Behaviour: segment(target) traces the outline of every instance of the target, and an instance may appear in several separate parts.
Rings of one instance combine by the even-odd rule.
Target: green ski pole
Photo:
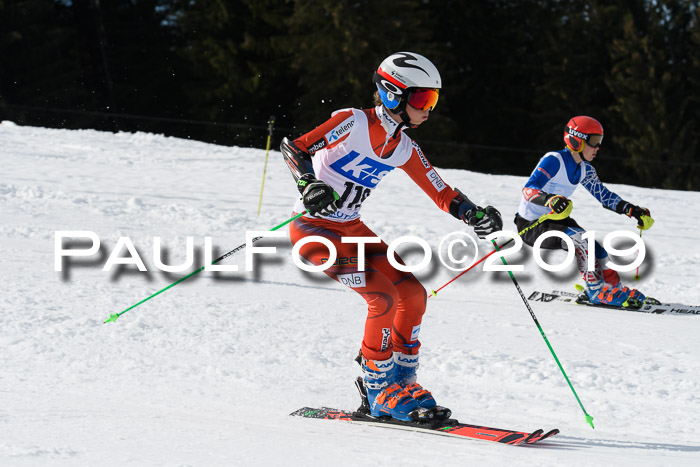
[[[553,356],[558,366],[566,380],[575,397],[585,416],[585,420],[594,430],[593,417],[588,414],[574,388],[562,366],[554,350],[549,342],[530,305],[513,274],[512,271],[507,271],[515,286],[520,296],[527,308],[545,342]],[[492,241],[497,251],[500,251],[495,239]],[[507,265],[506,260],[501,256],[502,264]]]
[[[109,318],[102,323],[115,322],[121,316],[130,310],[149,300],[182,282],[204,270],[206,266],[203,266],[198,269],[183,277],[178,280],[146,298],[124,310],[118,313],[110,314]],[[215,264],[243,249],[247,246],[245,242],[232,250],[213,260],[211,264]],[[303,211],[280,224],[268,230],[270,231],[275,231],[304,215],[308,211]],[[254,237],[251,242],[254,242],[264,237]]]

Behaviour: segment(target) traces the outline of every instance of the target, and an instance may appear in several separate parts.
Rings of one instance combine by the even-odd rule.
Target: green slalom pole
[[[204,270],[206,266],[203,266],[164,288],[126,309],[118,313],[110,314],[109,318],[102,323],[115,322],[121,316],[130,310],[149,300],[182,282]],[[221,256],[213,260],[211,264],[215,264],[243,249],[247,246],[245,242],[237,247]],[[303,211],[280,224],[268,230],[270,231],[275,231],[304,215],[308,211]],[[251,242],[257,241],[264,237],[254,237]]]
[[[554,358],[558,366],[566,380],[585,416],[585,422],[589,424],[594,430],[593,417],[588,414],[574,388],[562,366],[553,348],[549,342],[530,305],[513,274],[512,271],[507,271],[528,310],[545,342]],[[495,239],[492,241],[497,251],[500,251]],[[506,260],[501,256],[502,264],[507,265]]]

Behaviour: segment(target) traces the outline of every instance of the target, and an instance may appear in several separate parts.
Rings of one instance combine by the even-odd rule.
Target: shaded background
[[[276,115],[273,148],[284,135],[296,137],[326,120],[334,109],[372,106],[372,74],[383,58],[396,51],[409,50],[428,56],[442,73],[443,85],[440,101],[430,121],[412,134],[436,166],[527,176],[545,151],[561,149],[564,124],[574,115],[587,114],[599,118],[606,130],[605,146],[594,163],[603,181],[682,190],[700,190],[700,1],[664,0],[591,1],[567,0],[377,1],[311,0],[0,0],[0,118],[26,125],[118,131],[146,131],[228,145],[265,147],[268,117]]]

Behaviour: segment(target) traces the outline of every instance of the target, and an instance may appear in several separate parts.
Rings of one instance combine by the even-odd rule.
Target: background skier
[[[559,213],[564,212],[570,204],[569,198],[579,185],[584,186],[605,208],[637,219],[639,228],[645,230],[654,225],[649,210],[626,201],[603,185],[591,163],[597,155],[603,141],[604,131],[600,122],[590,116],[578,116],[571,119],[566,126],[564,136],[565,148],[559,151],[548,152],[541,158],[524,187],[515,223],[519,231],[534,223],[542,215],[553,211]],[[547,220],[526,232],[522,238],[531,247],[542,233],[552,230],[562,231],[573,240],[578,268],[585,282],[587,295],[592,303],[619,306],[641,307],[646,299],[645,295],[634,289],[622,286],[618,272],[606,266],[608,255],[599,243],[595,241],[595,269],[588,270],[588,242],[583,239],[584,230],[571,216],[561,220]],[[542,242],[542,248],[555,249],[567,249],[566,243],[559,237],[551,237]]]

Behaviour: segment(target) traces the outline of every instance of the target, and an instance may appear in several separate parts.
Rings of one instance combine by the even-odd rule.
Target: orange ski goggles
[[[434,109],[439,97],[439,89],[423,88],[409,90],[407,101],[408,104],[417,109],[422,111]]]

